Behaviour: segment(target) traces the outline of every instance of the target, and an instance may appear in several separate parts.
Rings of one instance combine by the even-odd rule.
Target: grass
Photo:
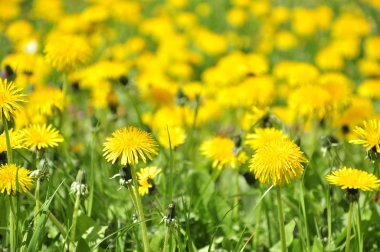
[[[58,88],[67,100],[63,111],[54,106],[54,112],[49,115],[34,111],[32,115],[6,120],[3,113],[1,130],[6,148],[1,154],[1,163],[15,163],[31,170],[46,169],[48,176],[34,179],[33,187],[27,192],[10,196],[2,192],[0,196],[0,248],[6,251],[206,251],[356,251],[378,251],[380,247],[380,208],[378,191],[361,193],[357,202],[348,202],[345,191],[327,183],[325,176],[341,166],[352,166],[378,175],[380,164],[378,156],[370,159],[363,146],[349,144],[353,127],[365,119],[378,117],[380,111],[379,96],[367,97],[358,92],[363,80],[379,78],[380,73],[370,76],[360,72],[359,61],[366,58],[365,40],[369,37],[378,35],[379,11],[369,4],[346,1],[341,4],[325,2],[333,14],[333,18],[327,29],[317,28],[312,35],[306,38],[294,31],[291,18],[276,26],[272,18],[276,5],[287,6],[289,11],[298,6],[318,7],[317,1],[284,1],[273,1],[265,16],[259,13],[268,1],[251,1],[248,7],[238,7],[230,1],[190,1],[183,9],[163,1],[128,1],[128,9],[120,3],[110,6],[98,5],[110,15],[103,20],[83,23],[68,15],[75,13],[82,15],[93,3],[85,1],[76,6],[70,1],[63,1],[68,14],[60,16],[61,23],[50,22],[41,14],[33,16],[34,9],[23,7],[19,15],[7,20],[0,19],[0,48],[1,76],[13,77],[29,98],[41,86]],[[289,123],[285,114],[274,113],[276,107],[289,105],[289,94],[297,88],[276,76],[275,70],[280,62],[291,60],[307,63],[319,69],[319,77],[330,71],[316,64],[315,59],[317,53],[335,39],[332,33],[335,22],[351,6],[360,9],[371,26],[370,33],[359,36],[358,55],[345,61],[344,66],[337,71],[352,82],[350,98],[359,97],[371,104],[372,114],[361,107],[355,114],[360,120],[347,125],[339,125],[339,120],[349,108],[349,103],[322,118],[316,118],[316,112],[308,118],[299,114]],[[249,170],[249,160],[255,152],[243,142],[246,135],[270,124],[286,132],[300,147],[308,161],[301,179],[280,186],[260,183]],[[93,50],[87,62],[65,72],[55,70],[45,61],[46,69],[38,69],[31,65],[33,74],[28,77],[23,65],[10,57],[16,53],[27,54],[18,48],[22,44],[9,33],[10,25],[22,18],[31,24],[39,44],[35,57],[45,58],[44,48],[48,34],[61,24],[81,35],[91,44]],[[166,148],[159,142],[159,154],[145,164],[141,162],[131,166],[132,184],[120,184],[119,172],[123,168],[119,160],[114,164],[108,163],[103,156],[103,144],[114,130],[131,125],[150,132],[156,140],[158,133],[158,123],[166,130],[170,147]],[[235,77],[249,62],[240,55],[236,62],[227,58],[237,52],[262,54],[268,64],[267,75],[274,79],[274,93],[271,102],[231,105],[241,95],[232,92],[247,76]],[[44,122],[54,125],[64,137],[64,143],[41,152],[24,148],[12,148],[8,130],[24,128],[22,121],[29,123]],[[206,140],[221,135],[231,139],[238,135],[242,138],[241,149],[247,153],[248,159],[234,167],[230,164],[220,169],[213,167],[213,161],[202,154],[200,147]],[[137,172],[144,167],[154,165],[163,170],[158,176],[149,181],[153,185],[147,196],[138,194]],[[297,40],[297,45],[284,51],[276,46],[275,34],[283,30],[289,31]],[[84,74],[80,71],[101,61],[121,63],[121,72],[115,66]],[[230,22],[228,16],[231,9],[244,11],[246,20],[240,27]],[[176,139],[172,130],[177,123],[186,131],[186,141],[178,146],[172,146]],[[245,116],[253,116],[252,105],[266,111],[246,128],[242,127]],[[137,37],[145,43],[142,50],[133,49],[135,45],[125,44]],[[225,40],[226,47],[218,53],[212,53],[219,45],[218,36]],[[5,65],[14,65],[15,77],[5,72]],[[133,3],[141,7],[140,14],[125,12],[133,9]],[[231,87],[231,92],[220,102],[221,93]],[[325,140],[332,136],[339,141],[335,146]],[[125,87],[118,81],[121,76],[129,78]],[[218,73],[209,80],[207,74],[213,69]],[[261,92],[262,84],[259,89],[247,89],[246,93]],[[342,134],[342,126],[350,127],[347,135]],[[254,78],[261,74],[248,72],[248,76]],[[179,86],[185,97],[177,97]],[[16,174],[16,191],[21,188]],[[171,68],[185,64],[185,70]],[[182,74],[188,68],[192,69],[190,75]],[[51,97],[46,97],[35,103],[43,103]],[[96,19],[96,11],[87,17]],[[200,82],[193,90],[189,86]],[[119,8],[126,13],[118,15]],[[202,46],[202,37],[208,43]],[[25,109],[34,105],[27,103]],[[197,93],[197,86],[203,91]]]

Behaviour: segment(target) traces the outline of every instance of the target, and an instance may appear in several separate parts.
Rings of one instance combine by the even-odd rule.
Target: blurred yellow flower
[[[290,96],[288,101],[290,108],[294,109],[299,115],[308,117],[315,116],[320,119],[326,116],[328,112],[332,109],[333,101],[331,96],[329,92],[322,87],[317,85],[306,85],[300,87],[293,92]]]
[[[288,136],[283,133],[282,131],[275,128],[255,128],[255,133],[251,134],[247,134],[245,143],[251,146],[252,148],[257,149],[266,145],[267,143],[280,139],[285,140],[283,139],[288,139]]]
[[[380,98],[380,80],[378,79],[368,79],[361,83],[361,84],[358,88],[358,92],[361,96],[369,98],[373,98],[378,99]]]
[[[21,130],[17,130],[15,131],[12,129],[9,130],[10,145],[12,149],[20,148],[24,147],[22,145],[22,141],[23,133]],[[6,145],[6,141],[4,131],[0,136],[0,153],[6,152],[7,150]]]
[[[43,115],[49,116],[53,114],[54,110],[63,111],[65,106],[65,98],[63,94],[62,90],[52,87],[44,87],[46,88],[41,88],[34,90],[32,94],[29,96],[28,103],[29,108],[36,113],[39,113]]]
[[[207,157],[213,161],[212,167],[216,168],[221,169],[229,165],[233,168],[237,167],[236,166],[236,159],[234,153],[234,142],[230,138],[220,137],[218,136],[206,141],[202,144],[200,148],[202,155]]]
[[[52,34],[48,39],[44,51],[48,60],[51,64],[54,67],[61,71],[64,70],[70,70],[81,64],[85,63],[89,58],[91,53],[91,49],[86,40],[86,39],[77,35],[57,34]]]
[[[160,144],[166,148],[174,148],[184,143],[186,139],[186,134],[185,130],[181,127],[175,126],[176,127],[171,127],[160,129],[158,132],[158,140]],[[170,134],[170,145],[169,142],[169,135],[167,134]]]

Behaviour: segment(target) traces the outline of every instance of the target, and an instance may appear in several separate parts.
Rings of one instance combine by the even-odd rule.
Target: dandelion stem
[[[166,229],[164,241],[163,252],[167,252],[168,250],[168,243],[170,235],[170,226],[168,225],[166,225]]]
[[[94,173],[95,167],[95,145],[94,143],[97,130],[97,125],[95,129],[93,129],[93,134],[92,134],[90,151],[91,151],[90,170],[89,192],[88,205],[87,216],[90,217],[91,217],[92,211],[94,194],[95,186],[95,171]]]
[[[137,211],[140,224],[141,231],[142,235],[144,250],[145,252],[149,252],[150,250],[149,243],[145,218],[142,205],[141,198],[138,192],[138,184],[136,172],[134,164],[133,165],[132,163],[131,168],[132,177],[135,189],[134,192],[135,192]]]
[[[350,201],[349,208],[348,216],[347,227],[346,239],[345,246],[345,252],[350,252],[350,248],[351,232],[352,214],[353,210],[353,206],[354,202]]]
[[[5,138],[6,142],[7,158],[8,163],[11,164],[13,163],[13,159],[12,150],[10,142],[9,132],[7,119],[5,117],[4,112],[2,112],[2,119],[4,130]]]
[[[306,251],[309,251],[310,246],[309,235],[307,219],[305,206],[304,191],[304,187],[301,181],[300,186],[300,198],[302,210],[304,220],[304,224],[306,240]]]
[[[80,192],[77,192],[76,194],[76,198],[74,207],[72,221],[71,235],[71,239],[75,244],[76,232],[76,228],[78,213],[79,208],[80,204],[80,199],[81,197]]]
[[[361,231],[361,219],[360,210],[359,201],[356,202],[355,215],[355,220],[356,226],[358,233],[359,247],[359,251],[363,251],[363,239]]]
[[[41,170],[39,168],[40,155],[41,153],[40,151],[36,150],[35,165],[35,169],[38,170],[37,177],[35,193],[35,200],[34,219],[34,227],[36,230],[38,223],[40,207],[41,207],[40,201],[39,198],[40,200],[39,194],[40,196],[40,183],[41,185],[40,174]]]
[[[285,231],[284,220],[282,202],[281,191],[281,187],[279,186],[277,186],[277,194],[278,212],[278,219],[280,231],[281,244],[282,252],[286,252],[287,251],[286,242]]]
[[[11,208],[10,215],[10,235],[11,251],[15,251],[17,247],[17,236],[16,238],[17,233],[18,225],[17,227],[18,219],[18,212],[15,208],[14,203],[12,200],[11,196],[9,197],[10,201],[10,210]],[[12,149],[11,147],[9,134],[8,123],[4,113],[2,109],[2,122],[3,124],[6,143],[7,157],[7,161],[9,164],[13,164],[13,160]],[[17,194],[19,188],[18,177],[18,169],[17,167],[16,176],[16,192]]]
[[[164,214],[165,210],[162,205],[159,199],[155,193],[153,195],[156,202],[161,212]]]
[[[239,191],[240,193],[239,186],[239,174],[238,170],[236,170],[235,179],[235,194],[236,196],[234,198],[234,206],[235,206],[233,211],[233,215],[234,219],[238,219],[239,209]]]
[[[17,223],[17,215],[16,208],[12,199],[12,196],[9,196],[10,210],[11,208],[10,215],[9,223],[10,227],[10,246],[11,250],[9,251],[16,251],[17,247],[16,227]]]
[[[40,184],[40,179],[38,178],[36,182],[35,195],[35,201],[34,218],[34,228],[36,229],[38,224],[38,220],[40,208],[39,198]]]
[[[254,251],[258,251],[259,233],[260,233],[260,226],[261,214],[262,204],[260,200],[256,214],[256,222],[255,226],[254,241]]]

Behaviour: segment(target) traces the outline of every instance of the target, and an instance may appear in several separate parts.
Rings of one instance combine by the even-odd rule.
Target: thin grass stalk
[[[91,217],[93,205],[94,192],[95,186],[95,171],[94,173],[95,167],[95,152],[94,139],[96,135],[95,133],[96,131],[96,127],[92,135],[91,142],[90,150],[91,149],[90,173],[89,184],[89,194],[88,203],[87,216],[90,217]]]
[[[306,251],[309,251],[310,247],[309,234],[308,226],[306,212],[305,204],[304,193],[304,188],[302,182],[300,184],[300,199],[302,211],[303,216],[304,220],[304,227],[306,238]]]
[[[282,252],[286,252],[287,250],[285,232],[284,218],[283,211],[282,202],[281,191],[281,187],[279,186],[277,186],[277,200],[278,206],[277,204],[278,212],[278,219],[280,231],[281,244],[281,248]]]
[[[360,208],[359,201],[357,201],[355,205],[356,205],[355,210],[355,219],[356,227],[358,235],[359,252],[362,252],[363,250],[363,239],[361,229],[361,219]]]
[[[36,229],[38,224],[39,214],[41,205],[40,200],[40,186],[41,182],[40,175],[40,169],[39,164],[41,153],[39,150],[36,150],[35,159],[35,168],[38,172],[35,191],[35,200],[34,219],[34,228]]]
[[[161,251],[166,252],[167,252],[169,248],[168,249],[169,244],[170,230],[170,224],[168,225],[166,225],[166,229],[165,234],[164,243],[163,250]]]
[[[12,197],[14,196],[9,196],[10,213],[9,218],[10,237],[10,248],[12,252],[17,250],[17,236],[16,232],[17,220],[17,215],[16,208],[15,206]]]
[[[259,235],[258,235],[260,232],[260,224],[261,216],[262,204],[260,200],[256,214],[256,220],[255,229],[253,245],[254,245],[254,251],[258,251]]]
[[[147,230],[144,213],[143,210],[141,198],[138,191],[139,186],[138,185],[137,176],[134,164],[131,165],[131,170],[133,182],[135,190],[134,191],[135,193],[137,210],[139,221],[139,225],[140,225],[143,242],[144,252],[149,252],[150,250],[149,242],[148,237]]]
[[[353,206],[354,202],[350,201],[349,208],[348,216],[347,227],[346,237],[345,246],[345,252],[350,252],[350,248],[351,234],[351,226],[352,220]]]
[[[238,169],[236,169],[235,178],[235,193],[234,202],[233,217],[234,219],[238,219],[239,209],[239,192],[240,194],[239,185],[239,174]]]
[[[11,209],[9,217],[10,217],[9,224],[10,222],[10,237],[11,251],[15,251],[17,247],[18,219],[18,207],[16,208],[12,199],[12,195],[9,198],[9,208]],[[2,122],[3,124],[6,143],[7,156],[7,160],[8,164],[13,164],[13,155],[11,146],[10,141],[8,125],[8,122],[3,111],[2,112]],[[17,166],[16,177],[16,196],[17,198],[18,187],[19,189],[18,176],[18,168]]]

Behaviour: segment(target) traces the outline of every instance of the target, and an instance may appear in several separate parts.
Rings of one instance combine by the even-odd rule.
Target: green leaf
[[[287,247],[291,245],[293,241],[294,235],[293,237],[293,232],[296,224],[295,220],[290,221],[285,227],[285,231],[286,243]],[[281,252],[281,241],[279,241],[271,248],[270,249],[271,252]]]
[[[53,194],[48,200],[44,202],[40,209],[40,217],[32,236],[28,245],[27,251],[30,252],[39,251],[43,238],[45,231],[46,221],[47,223],[49,212],[49,207],[52,201],[59,189],[62,185],[64,181],[57,187],[57,188]]]
[[[78,252],[90,252],[91,250],[87,243],[84,239],[80,238],[82,239],[79,239],[77,246],[75,251]]]

